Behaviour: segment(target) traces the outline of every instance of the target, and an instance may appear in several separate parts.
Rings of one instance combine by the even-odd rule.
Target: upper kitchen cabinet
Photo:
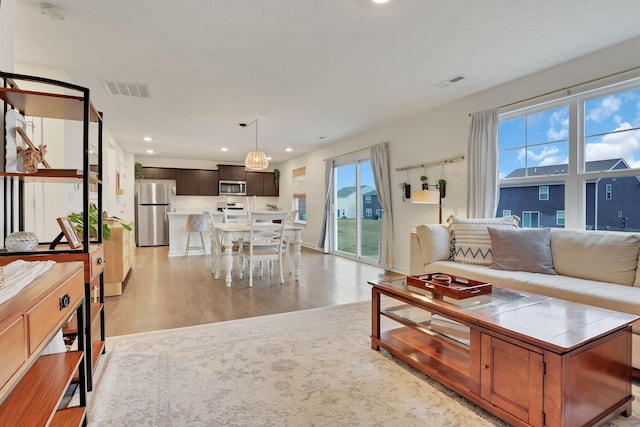
[[[219,173],[219,180],[241,181],[245,181],[246,177],[245,176],[245,167],[236,165],[218,165]]]
[[[176,169],[172,168],[148,167],[143,167],[144,179],[165,179],[176,180]]]
[[[247,186],[247,196],[271,196],[275,197],[279,196],[279,191],[275,184],[275,174],[272,172],[251,172],[247,171],[245,174]]]
[[[218,196],[218,171],[214,170],[179,169],[178,169],[176,169],[176,195]]]

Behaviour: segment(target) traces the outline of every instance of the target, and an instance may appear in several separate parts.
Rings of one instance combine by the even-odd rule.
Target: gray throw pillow
[[[533,229],[510,229],[487,227],[490,237],[493,256],[491,268],[512,271],[523,271],[555,275],[551,251],[551,230],[547,228]]]

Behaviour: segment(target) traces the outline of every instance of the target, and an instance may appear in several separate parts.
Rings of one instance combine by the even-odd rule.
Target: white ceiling
[[[14,0],[15,61],[64,68],[74,83],[89,87],[94,105],[105,114],[106,127],[122,147],[139,155],[151,147],[162,157],[241,162],[255,143],[255,128],[239,128],[238,124],[259,118],[258,147],[279,162],[332,143],[609,46],[640,36],[640,2],[636,0],[437,0],[394,0],[383,6],[367,0],[51,0],[66,18],[55,22],[39,12],[37,0]],[[109,95],[103,87],[102,78],[149,85],[150,99]],[[442,88],[433,86],[460,73],[466,79]],[[143,136],[153,136],[153,143],[143,142]]]

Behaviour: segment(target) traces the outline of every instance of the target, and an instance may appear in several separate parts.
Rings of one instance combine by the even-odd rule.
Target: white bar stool
[[[208,231],[208,225],[205,214],[189,214],[185,225],[185,229],[188,235],[186,244],[185,253],[186,257],[191,249],[201,249],[205,255],[207,255],[203,232]],[[195,233],[193,232],[198,232],[200,236],[201,242],[201,246],[190,246],[190,241],[191,233]]]

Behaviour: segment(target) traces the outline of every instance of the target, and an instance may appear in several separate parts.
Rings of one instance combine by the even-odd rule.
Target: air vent
[[[132,97],[149,98],[149,91],[147,86],[143,84],[127,82],[122,82],[111,80],[102,80],[104,86],[108,93],[112,95],[130,96]]]
[[[454,76],[453,76],[434,85],[432,86],[440,88],[448,86],[450,84],[458,82],[464,79],[465,77],[459,74]]]

